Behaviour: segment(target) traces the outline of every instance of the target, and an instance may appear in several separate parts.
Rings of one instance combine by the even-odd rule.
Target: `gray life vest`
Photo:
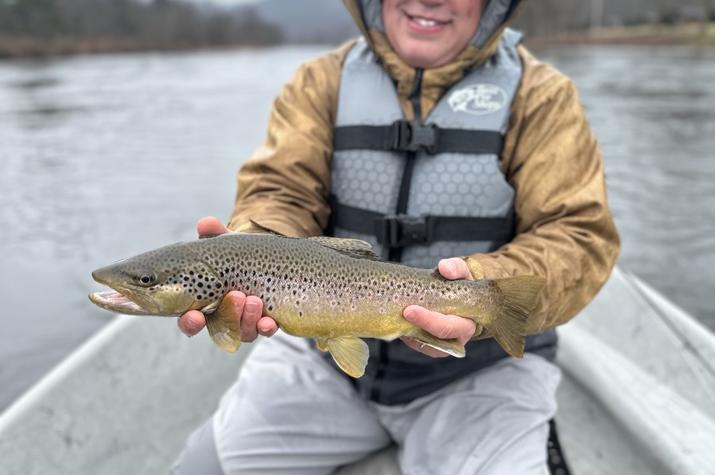
[[[512,240],[514,233],[514,190],[500,169],[499,158],[511,111],[511,104],[522,75],[521,62],[516,49],[522,35],[507,29],[496,53],[480,67],[469,72],[443,96],[425,121],[405,122],[394,84],[364,40],[360,39],[347,55],[342,70],[332,163],[331,203],[332,213],[329,233],[341,237],[352,237],[368,241],[386,258],[417,267],[433,268],[441,258],[491,251]],[[466,358],[433,359],[410,349],[401,342],[368,341],[371,353],[365,376],[354,383],[365,397],[383,404],[402,404],[431,392],[460,377],[494,363],[507,355],[493,339],[468,343]],[[527,351],[536,351],[552,359],[555,352],[555,332],[527,338]],[[421,72],[419,69],[414,105],[419,108],[419,85]]]

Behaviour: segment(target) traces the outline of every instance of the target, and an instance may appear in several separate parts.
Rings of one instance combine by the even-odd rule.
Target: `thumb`
[[[454,280],[463,279],[472,280],[472,276],[466,263],[463,259],[456,257],[453,258],[441,259],[438,265],[438,270],[443,277],[449,280]]]
[[[197,232],[200,237],[208,237],[227,233],[230,230],[217,218],[212,216],[208,216],[200,219],[197,223]]]

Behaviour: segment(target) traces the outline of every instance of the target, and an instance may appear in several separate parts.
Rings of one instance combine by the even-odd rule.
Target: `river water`
[[[301,62],[326,50],[322,47],[287,47],[267,50],[97,56],[0,62],[0,300],[5,310],[0,316],[0,410],[111,317],[87,302],[86,293],[97,288],[89,276],[91,270],[114,260],[174,241],[193,238],[196,218],[210,214],[225,218],[231,211],[237,168],[263,139],[272,98]],[[714,329],[715,313],[710,303],[715,284],[715,116],[715,51],[678,47],[587,47],[543,48],[538,54],[574,78],[605,154],[610,201],[624,242],[620,265],[633,271]]]

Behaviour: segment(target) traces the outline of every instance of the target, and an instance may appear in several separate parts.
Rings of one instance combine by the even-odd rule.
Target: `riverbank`
[[[88,38],[82,39],[67,37],[41,38],[35,37],[4,37],[0,35],[0,59],[32,57],[46,57],[85,54],[95,54],[158,51],[195,51],[211,49],[227,49],[239,47],[253,47],[256,45],[240,44],[212,45],[172,42],[149,44],[145,40],[129,38]],[[528,36],[527,44],[535,46],[557,44],[628,45],[681,45],[685,44],[702,45],[715,45],[715,21],[708,24],[692,23],[673,25],[644,25],[601,28],[588,31],[564,32],[551,35]]]
[[[589,31],[563,32],[558,34],[529,37],[527,42],[531,45],[548,45],[552,44],[559,45],[577,44],[600,45],[715,45],[715,22],[703,23],[698,22],[673,25],[654,24],[618,27],[597,28]]]
[[[121,38],[98,38],[80,39],[68,37],[64,38],[8,37],[0,36],[0,60],[5,59],[40,58],[98,54],[125,53],[192,51],[196,52],[210,50],[220,51],[240,48],[249,49],[264,47],[276,46],[280,43],[267,43],[258,45],[253,43],[201,44],[186,42],[148,43],[143,39]]]

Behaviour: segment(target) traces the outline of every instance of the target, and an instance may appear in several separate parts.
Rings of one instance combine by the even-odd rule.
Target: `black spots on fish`
[[[204,284],[202,282],[198,282],[197,285],[197,287],[202,288],[204,287]]]

